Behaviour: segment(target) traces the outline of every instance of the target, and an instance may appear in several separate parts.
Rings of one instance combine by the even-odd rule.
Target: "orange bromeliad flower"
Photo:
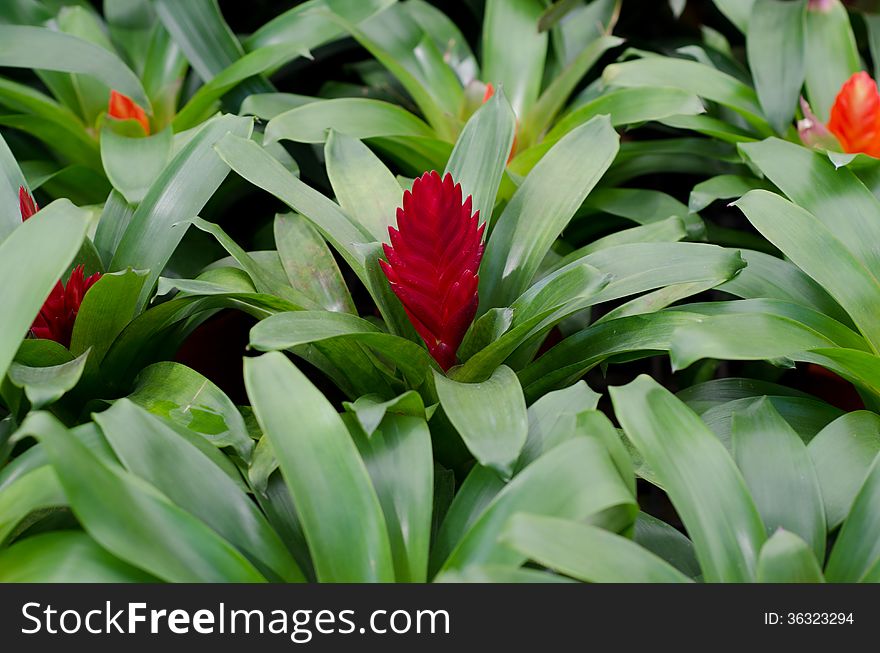
[[[82,264],[74,268],[65,286],[59,279],[46,300],[31,328],[31,332],[38,338],[52,340],[61,344],[66,347],[70,346],[72,333],[77,315],[86,293],[101,277],[100,272],[85,278]]]
[[[411,191],[406,191],[403,196],[403,207],[397,209],[397,229],[389,227],[391,245],[382,245],[388,262],[380,260],[380,264],[394,292],[401,301],[411,322],[434,358],[445,372],[456,363],[456,353],[476,313],[478,305],[478,271],[484,248],[482,238],[485,225],[479,225],[479,211],[472,214],[472,197],[468,196],[463,203],[461,186],[448,174],[442,179],[435,170],[415,180]]]
[[[114,118],[121,120],[132,119],[138,121],[144,129],[146,135],[150,135],[150,125],[147,116],[143,109],[139,106],[129,97],[112,89],[108,106],[108,115]]]
[[[803,142],[810,146],[818,145],[852,154],[861,153],[880,158],[880,93],[874,80],[866,72],[862,71],[852,75],[842,86],[831,109],[829,122],[825,126],[813,115],[808,104],[802,98],[801,105],[805,118],[798,123],[799,132]]]
[[[39,211],[39,207],[29,192],[24,186],[20,186],[19,190],[20,212],[23,222]]]

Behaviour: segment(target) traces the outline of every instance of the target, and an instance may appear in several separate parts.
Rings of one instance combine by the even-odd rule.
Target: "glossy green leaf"
[[[227,542],[219,537],[203,523],[182,510],[152,486],[121,469],[103,462],[80,443],[58,422],[45,413],[32,413],[22,427],[23,431],[35,435],[45,449],[56,472],[72,509],[89,534],[111,553],[164,580],[183,582],[259,582],[264,580],[252,565]]]
[[[543,12],[543,3],[538,0],[487,0],[483,22],[482,41],[483,81],[503,88],[517,116],[523,119],[537,100],[540,92],[548,46],[548,34],[538,30],[537,23]]]
[[[658,519],[644,512],[640,512],[635,524],[633,539],[639,545],[667,562],[690,578],[697,578],[701,576],[701,571],[694,550],[693,543],[677,529]]]
[[[0,489],[0,545],[7,544],[10,535],[27,527],[38,521],[41,515],[45,515],[58,508],[66,506],[66,498],[51,467],[44,465],[23,474]]]
[[[9,379],[12,384],[23,389],[33,409],[38,410],[58,400],[66,393],[75,387],[83,374],[90,352],[86,352],[74,360],[58,365],[42,367],[33,367],[14,362],[10,365],[8,372]]]
[[[880,561],[880,511],[877,506],[880,502],[880,457],[876,457],[872,464],[856,496],[829,557],[825,572],[828,582],[857,582],[861,580],[876,582],[880,579],[878,575],[878,561]]]
[[[847,10],[839,0],[828,0],[807,12],[805,33],[806,39],[806,90],[813,112],[822,120],[827,120],[834,100],[842,85],[850,75],[862,69],[854,35],[851,27]]]
[[[657,556],[625,538],[597,527],[563,519],[525,514],[520,514],[513,517],[502,537],[503,542],[542,565],[559,572],[585,582],[639,583],[661,583],[690,582],[687,577]]]
[[[746,410],[733,414],[732,443],[734,457],[757,507],[769,537],[780,528],[799,536],[808,544],[818,560],[824,560],[826,530],[824,509],[817,476],[803,441],[772,406],[767,398],[755,402]]]
[[[88,213],[65,200],[58,200],[40,211],[13,231],[0,245],[0,278],[7,279],[6,283],[0,284],[0,305],[15,309],[5,310],[0,315],[0,373],[5,374],[7,369],[45,299],[79,250],[87,229]],[[22,276],[21,270],[27,270],[27,275]],[[14,284],[8,280],[18,280]]]
[[[126,563],[110,554],[86,534],[75,531],[56,531],[32,536],[15,544],[8,549],[0,551],[0,583],[70,583],[101,582],[105,583],[128,582],[155,582],[155,578],[137,568]]]
[[[751,8],[756,0],[713,0],[714,4],[719,10],[726,17],[743,33],[747,32]]]
[[[181,364],[169,361],[156,363],[147,367],[139,373],[132,393],[127,398],[154,414],[169,420],[197,434],[216,447],[232,447],[243,460],[250,460],[254,447],[243,418],[231,400],[211,381],[197,372]]]
[[[577,208],[610,165],[618,149],[618,138],[607,118],[599,117],[572,131],[555,145],[526,178],[506,207],[489,239],[482,265],[480,285],[481,310],[508,305],[527,289],[549,247],[568,223]],[[587,148],[592,155],[585,162],[581,154]],[[543,215],[540,221],[532,219],[538,214]]]
[[[841,524],[849,512],[855,497],[880,449],[880,417],[873,413],[865,411],[856,411],[842,416],[828,425],[810,441],[807,449],[815,469],[822,495],[828,528],[832,530]]]
[[[117,134],[106,122],[101,131],[101,152],[104,169],[113,186],[124,196],[129,203],[136,204],[143,200],[148,190],[165,166],[171,151],[172,137],[171,129],[167,129],[148,137],[128,137]]]
[[[220,469],[207,457],[160,420],[126,399],[120,399],[108,410],[98,414],[95,418],[121,462],[128,470],[147,481],[166,495],[177,506],[199,518],[241,551],[253,564],[285,581],[303,581],[304,577],[280,539],[248,496]]]
[[[706,582],[741,582],[753,579],[758,553],[765,539],[763,525],[743,479],[730,457],[721,444],[693,412],[649,377],[642,375],[626,386],[609,388],[616,414],[628,436],[657,476],[681,518],[693,542]]]
[[[806,1],[784,2],[777,0],[757,0],[752,6],[746,42],[749,64],[760,103],[768,120],[778,133],[785,133],[791,125],[806,72],[805,65],[806,50],[805,41]]]
[[[439,399],[445,413],[473,455],[481,465],[492,468],[504,477],[509,477],[525,442],[528,431],[528,421],[525,401],[516,374],[505,365],[496,369],[490,378],[480,383],[461,383],[434,371],[434,382]]]
[[[759,555],[756,581],[763,583],[819,583],[824,582],[820,565],[814,553],[808,544],[795,534],[780,528],[765,542]]]
[[[341,419],[328,401],[281,353],[270,353],[257,358],[245,358],[245,382],[264,435],[269,438],[296,506],[319,580],[332,582],[389,581],[395,576],[387,531],[381,507],[365,466]],[[325,470],[332,468],[335,472],[330,476]]]

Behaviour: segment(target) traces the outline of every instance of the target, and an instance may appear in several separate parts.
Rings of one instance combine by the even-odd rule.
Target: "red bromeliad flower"
[[[824,126],[812,113],[809,106],[802,98],[801,103],[805,118],[798,123],[799,132],[804,143],[811,146],[819,145],[829,149],[837,149],[849,153],[861,153],[880,158],[880,93],[874,80],[866,72],[862,71],[852,75],[842,86],[831,109],[829,122]]]
[[[119,120],[132,119],[138,121],[144,129],[146,134],[150,135],[150,127],[148,119],[143,109],[139,106],[129,97],[112,89],[108,106],[108,115]]]
[[[37,212],[39,211],[39,207],[29,192],[24,186],[20,186],[19,191],[20,210],[22,221],[24,221],[31,217]]]
[[[478,271],[484,248],[482,238],[485,225],[479,225],[479,211],[472,214],[472,197],[468,196],[462,203],[461,184],[455,184],[448,173],[443,180],[435,170],[415,180],[411,191],[403,192],[403,207],[397,209],[397,229],[389,227],[391,245],[382,245],[388,262],[380,260],[380,265],[416,330],[425,342],[431,354],[445,372],[456,363],[456,352],[477,310]]]
[[[83,265],[79,265],[72,272],[65,287],[59,279],[40,311],[31,328],[32,333],[38,338],[53,340],[66,347],[70,346],[71,338],[75,320],[84,297],[87,292],[101,277],[101,273],[96,273],[84,279]]]

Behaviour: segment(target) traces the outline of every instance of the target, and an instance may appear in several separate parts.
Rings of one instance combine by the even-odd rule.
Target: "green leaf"
[[[689,60],[666,57],[648,57],[641,59],[610,65],[603,71],[603,79],[607,85],[618,87],[670,87],[694,94],[732,109],[743,116],[756,130],[769,135],[769,126],[765,120],[755,91],[730,75],[704,64]]]
[[[433,410],[427,411],[419,394],[414,391],[408,391],[388,401],[383,401],[375,395],[363,395],[353,402],[344,402],[345,410],[354,414],[365,435],[370,438],[382,422],[386,415],[397,415],[415,417],[427,420]]]
[[[640,512],[635,524],[633,540],[638,544],[667,562],[690,578],[697,578],[701,576],[701,571],[694,550],[693,543],[678,530],[662,521],[644,512]]]
[[[4,139],[0,135],[0,244],[22,221],[19,200],[19,188],[23,186],[27,189],[27,182],[14,156]]]
[[[79,355],[90,349],[91,366],[100,363],[116,338],[134,317],[138,299],[146,277],[146,273],[132,270],[127,270],[123,272],[105,274],[89,290],[83,300],[75,321],[71,339],[70,351],[75,355]]]
[[[388,531],[396,582],[426,582],[431,525],[434,478],[430,433],[424,418],[391,413],[386,413],[378,429],[366,435],[355,425],[352,435],[363,459],[382,507]],[[417,400],[417,394],[408,393]]]
[[[270,143],[285,140],[312,143],[324,143],[330,130],[360,139],[389,136],[433,138],[435,132],[415,115],[396,105],[378,100],[363,98],[339,98],[312,102],[284,112],[272,118],[266,126],[265,142]]]
[[[0,552],[0,583],[22,583],[145,582],[155,582],[155,578],[111,555],[86,534],[76,531],[57,531],[31,536]]]
[[[758,230],[785,253],[794,263],[826,289],[848,313],[876,353],[880,351],[880,323],[873,308],[880,300],[880,281],[871,268],[857,258],[836,233],[830,229],[812,214],[777,195],[764,190],[756,190],[748,193],[736,203]]]
[[[439,566],[450,542],[455,546],[441,570],[464,569],[473,564],[491,564],[520,565],[527,557],[501,545],[497,539],[505,530],[512,516],[522,512],[582,521],[590,517],[601,525],[622,529],[630,525],[637,512],[635,501],[617,471],[604,445],[594,438],[576,437],[552,449],[528,466],[492,497],[485,508],[475,512],[475,518],[467,524],[467,531],[456,541],[450,537],[462,526],[449,518],[455,514],[452,507],[438,535],[436,548],[432,555],[432,566]]]
[[[638,583],[663,583],[687,582],[691,580],[660,558],[628,539],[594,526],[556,518],[525,514],[518,514],[512,518],[507,529],[500,540],[543,566],[585,582]]]
[[[504,89],[517,116],[524,118],[537,100],[540,92],[548,46],[548,34],[538,30],[537,23],[544,10],[543,3],[538,0],[487,0],[483,22],[482,38],[483,80]]]
[[[245,358],[245,383],[264,436],[269,438],[296,506],[319,580],[327,582],[390,581],[395,577],[386,525],[380,504],[364,464],[341,419],[327,400],[281,353],[270,353],[257,358]],[[334,469],[333,475],[326,474],[326,469]]]
[[[820,583],[824,582],[821,569],[816,557],[808,544],[795,534],[780,528],[766,541],[759,555],[756,581],[762,583]]]
[[[16,25],[0,25],[0,66],[47,70],[87,74],[101,81],[109,87],[127,95],[147,111],[151,112],[151,104],[138,78],[117,55],[98,45],[69,34],[40,27]]]
[[[642,375],[626,386],[609,388],[615,412],[631,442],[635,445],[664,488],[683,522],[694,545],[705,579],[710,582],[740,582],[753,580],[758,553],[765,539],[763,525],[741,475],[723,446],[693,412],[649,377]]]
[[[206,123],[194,137],[177,153],[150,187],[145,197],[133,214],[113,256],[110,266],[111,271],[128,267],[150,270],[140,298],[140,305],[144,305],[164,267],[187,230],[188,222],[198,214],[228,174],[229,168],[212,149],[227,133],[248,137],[252,128],[252,119],[233,116],[220,116]]]
[[[38,410],[53,403],[75,387],[81,378],[90,352],[87,351],[74,360],[58,365],[42,367],[33,367],[14,362],[10,365],[8,372],[9,379],[15,387],[23,388],[32,408]]]
[[[855,497],[880,449],[880,416],[866,411],[857,411],[843,415],[828,425],[811,440],[807,448],[821,489],[828,529],[832,530],[841,524],[849,512]]]
[[[95,419],[122,463],[129,471],[150,483],[168,497],[175,505],[199,518],[242,552],[256,567],[287,582],[305,581],[303,575],[280,539],[248,496],[219,468],[207,457],[160,420],[126,399],[120,399],[107,411],[95,415]]]
[[[733,414],[732,445],[734,457],[758,509],[769,537],[779,529],[784,529],[800,537],[808,544],[818,560],[824,560],[826,532],[824,509],[818,479],[803,441],[776,411],[766,397],[755,402],[746,410]]]
[[[768,120],[778,133],[784,134],[791,125],[805,76],[805,43],[806,1],[784,2],[777,0],[757,0],[752,6],[746,43],[749,63],[760,103]]]
[[[516,130],[516,119],[502,88],[498,89],[493,96],[476,111],[465,125],[447,162],[444,174],[451,174],[453,179],[461,184],[463,197],[473,196],[473,212],[479,211],[481,222],[491,222],[492,213]]]
[[[847,10],[839,0],[830,0],[823,3],[828,9],[819,8],[808,10],[806,18],[806,90],[813,112],[822,120],[827,120],[834,100],[842,85],[850,76],[862,68],[854,35],[851,27]]]
[[[245,558],[204,524],[184,511],[149,484],[113,465],[103,462],[78,441],[57,421],[45,413],[32,413],[22,427],[23,432],[34,435],[45,449],[60,481],[71,507],[81,524],[98,543],[116,556],[166,581],[189,582],[259,582],[265,580]]]
[[[66,499],[55,474],[51,467],[43,465],[23,474],[0,489],[0,545],[8,544],[10,536],[25,529],[53,510],[67,505]]]
[[[394,175],[368,147],[355,138],[331,130],[328,136],[324,150],[327,173],[338,202],[344,211],[378,242],[388,241],[389,236],[388,227],[396,225],[396,209],[401,206],[403,192]]]
[[[713,2],[722,14],[743,33],[747,33],[751,10],[755,0],[713,0]]]
[[[354,305],[337,263],[324,240],[308,220],[298,213],[277,214],[274,223],[274,238],[280,260],[291,286],[313,301],[317,305],[329,311],[355,313]]]
[[[251,459],[254,447],[243,418],[231,400],[212,382],[197,372],[181,364],[169,361],[156,363],[145,368],[139,373],[132,393],[127,398],[149,411],[197,434],[216,447],[232,447],[245,462]]]
[[[506,366],[499,366],[490,378],[481,383],[460,383],[434,371],[434,382],[441,406],[473,455],[481,465],[492,468],[503,477],[509,477],[525,442],[528,431],[528,419],[521,387],[515,373]]]
[[[877,456],[872,464],[855,498],[830,555],[825,571],[828,582],[878,582],[880,578],[878,566],[880,559],[880,494],[880,456]]]
[[[572,131],[557,143],[529,174],[507,205],[489,239],[483,261],[480,288],[481,310],[508,305],[527,289],[549,247],[568,223],[574,213],[610,165],[618,149],[618,137],[606,117],[598,117]],[[591,153],[589,159],[583,162],[582,153],[587,148]],[[542,220],[533,220],[534,215],[542,215]]]
[[[14,308],[0,312],[0,373],[4,376],[21,342],[50,292],[74,258],[85,236],[88,222],[88,212],[76,207],[66,200],[57,200],[17,227],[0,245],[0,278],[7,280],[0,287],[0,305]],[[27,270],[27,275],[22,275],[22,270]]]
[[[109,123],[105,123],[101,131],[101,153],[104,169],[113,186],[122,194],[129,203],[136,204],[143,200],[152,184],[165,167],[171,151],[172,133],[168,128],[149,137],[128,137],[117,134]]]

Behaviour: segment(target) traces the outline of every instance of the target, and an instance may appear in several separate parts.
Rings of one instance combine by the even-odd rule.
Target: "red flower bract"
[[[863,153],[880,158],[880,93],[874,80],[865,72],[861,71],[852,75],[842,86],[831,109],[828,129],[838,140],[844,152],[851,153]]]
[[[32,333],[38,338],[53,340],[69,348],[76,317],[86,292],[100,279],[101,273],[96,273],[84,279],[83,265],[75,267],[65,287],[58,281],[41,309],[31,328]]]
[[[442,180],[437,172],[430,172],[415,180],[412,190],[404,192],[403,207],[397,209],[397,229],[389,227],[391,245],[383,245],[387,261],[379,262],[394,292],[401,301],[412,323],[435,359],[445,372],[455,364],[457,350],[477,310],[478,269],[483,252],[482,236],[485,226],[479,224],[479,211],[472,214],[472,197],[468,196],[462,203],[462,189],[448,173]]]
[[[24,186],[20,186],[19,190],[20,210],[22,221],[24,221],[33,216],[39,209],[39,208],[32,196]]]
[[[150,127],[148,119],[143,109],[127,96],[112,89],[108,106],[108,115],[114,118],[121,120],[130,119],[138,121],[144,129],[145,134],[150,135]]]

